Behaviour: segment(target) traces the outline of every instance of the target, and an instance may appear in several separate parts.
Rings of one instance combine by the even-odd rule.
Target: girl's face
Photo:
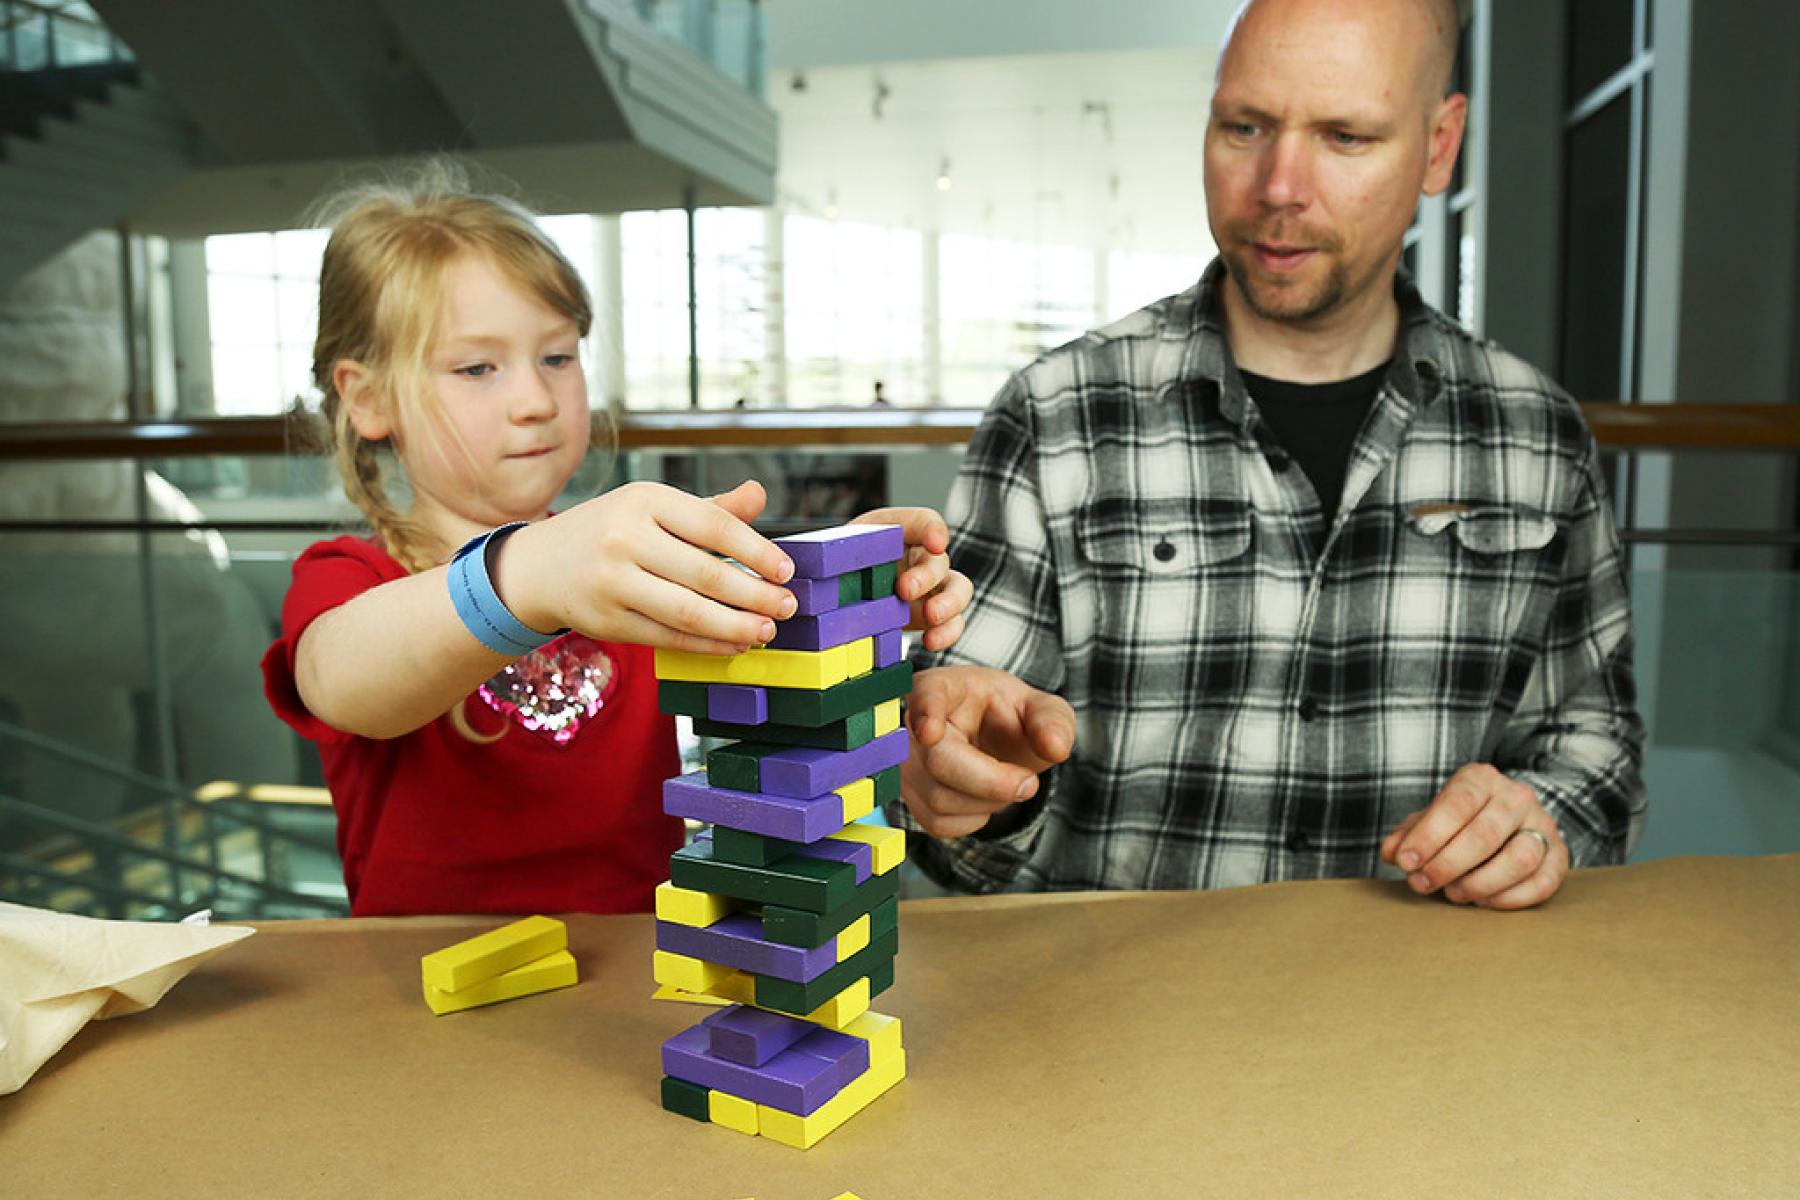
[[[520,288],[480,255],[468,253],[444,269],[445,311],[440,333],[426,360],[427,384],[437,402],[439,417],[425,415],[400,440],[398,453],[415,496],[414,514],[454,546],[500,523],[541,518],[588,451],[590,420],[576,324]]]

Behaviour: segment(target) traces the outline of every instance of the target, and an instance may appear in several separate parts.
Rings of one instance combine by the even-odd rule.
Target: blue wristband
[[[565,629],[547,634],[538,632],[525,625],[505,606],[492,582],[487,559],[489,545],[524,526],[525,522],[513,522],[474,538],[459,549],[450,563],[447,579],[454,610],[472,635],[491,651],[516,658],[542,647],[569,631]]]

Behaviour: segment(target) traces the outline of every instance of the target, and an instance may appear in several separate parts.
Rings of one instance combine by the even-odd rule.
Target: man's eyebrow
[[[1277,119],[1274,115],[1246,102],[1225,100],[1215,100],[1210,112],[1213,118],[1246,118],[1261,123],[1276,123]]]
[[[1388,117],[1369,112],[1346,111],[1341,113],[1315,119],[1311,123],[1315,128],[1360,130],[1376,136],[1384,136],[1394,131],[1395,123]],[[1215,102],[1210,115],[1215,119],[1248,119],[1261,124],[1280,124],[1280,118],[1248,102],[1224,100]]]

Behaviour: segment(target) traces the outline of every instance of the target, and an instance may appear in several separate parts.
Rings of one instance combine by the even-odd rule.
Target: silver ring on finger
[[[1520,828],[1513,836],[1524,835],[1530,835],[1538,840],[1542,849],[1542,857],[1547,858],[1550,851],[1550,846],[1546,836],[1540,831],[1534,828]]]

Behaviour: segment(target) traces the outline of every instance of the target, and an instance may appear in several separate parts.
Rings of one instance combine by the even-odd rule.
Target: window
[[[695,213],[697,320],[701,407],[729,408],[741,399],[752,404],[768,403],[760,375],[765,355],[765,261],[763,212],[756,209],[702,209]],[[681,210],[627,213],[621,219],[624,347],[596,346],[599,352],[624,354],[627,404],[634,408],[684,408],[689,406],[688,259],[686,211]]]
[[[1636,399],[1638,390],[1638,345],[1641,316],[1643,201],[1651,71],[1648,0],[1566,0],[1568,114],[1565,118],[1561,314],[1558,376],[1580,400]]]
[[[318,265],[328,234],[321,229],[208,237],[205,249],[215,411],[222,415],[270,415],[285,411],[296,403],[312,403],[316,394],[311,378],[311,356],[316,327]]]
[[[882,227],[793,215],[785,220],[784,309],[789,406],[866,405],[872,400],[876,381],[882,382],[884,398],[894,404],[926,403],[925,359],[924,236],[916,230]]]
[[[1094,254],[1085,248],[1036,244],[968,235],[944,235],[940,241],[942,377],[946,404],[984,407],[1010,374],[1046,350],[1073,339],[1092,326],[1095,306]]]

